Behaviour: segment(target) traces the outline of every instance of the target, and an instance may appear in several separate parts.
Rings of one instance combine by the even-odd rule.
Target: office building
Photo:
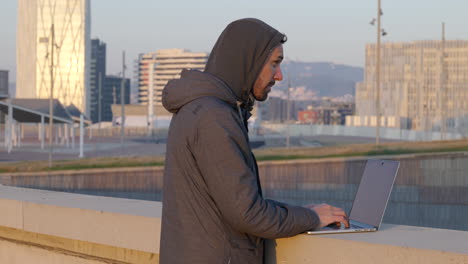
[[[157,106],[161,105],[162,90],[169,80],[180,78],[181,69],[187,69],[204,70],[205,65],[208,57],[208,53],[193,53],[187,50],[181,49],[165,49],[150,53],[140,55],[139,58],[137,67],[138,83],[138,103],[148,105],[149,89],[153,89],[154,104]]]
[[[297,108],[296,106],[297,102],[292,100],[288,101],[288,100],[276,97],[269,97],[266,101],[262,102],[257,102],[258,112],[261,117],[261,121],[281,122],[285,122],[289,121],[291,122],[297,120]]]
[[[91,42],[91,49],[90,72],[90,80],[89,84],[90,90],[90,118],[94,124],[103,118],[103,102],[104,98],[103,93],[104,82],[106,77],[106,44],[98,39],[92,39]],[[101,115],[99,120],[99,108],[101,105]]]
[[[9,94],[9,89],[8,91],[9,86],[8,71],[4,70],[0,70],[0,99],[5,98],[7,98]]]
[[[432,40],[401,43],[385,43],[381,45],[380,98],[381,126],[396,127],[419,130],[442,131],[456,128],[468,112],[468,41],[458,40]],[[377,122],[376,101],[376,44],[367,44],[366,49],[366,60],[364,81],[356,85],[356,117],[348,119],[352,125],[375,126]]]
[[[17,82],[16,97],[21,98],[49,98],[53,86],[53,97],[66,106],[73,104],[81,111],[89,115],[90,96],[89,91],[90,43],[90,0],[51,0],[47,1],[33,0],[18,0],[17,43]],[[53,83],[51,79],[51,68],[53,72]]]
[[[121,96],[122,78],[117,76],[106,76],[103,87],[102,92],[102,112],[101,121],[111,121],[113,120],[111,104],[121,104]],[[124,86],[124,104],[130,104],[130,79],[125,77]]]

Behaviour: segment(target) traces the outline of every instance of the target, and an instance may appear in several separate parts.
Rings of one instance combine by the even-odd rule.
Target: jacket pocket
[[[226,245],[228,248],[228,262],[226,263],[233,264],[258,264],[262,263],[263,256],[262,255],[263,250],[259,250],[260,248],[256,246],[254,242],[249,239],[231,239]]]
[[[255,243],[248,239],[233,239],[235,240],[230,240],[230,243],[234,250],[234,252],[239,252],[237,253],[245,254],[251,256],[257,256],[258,254],[257,245],[256,247]]]

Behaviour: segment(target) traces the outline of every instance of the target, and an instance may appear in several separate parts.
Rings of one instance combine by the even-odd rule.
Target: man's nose
[[[281,69],[282,68],[278,66],[276,69],[276,71],[273,78],[274,78],[275,81],[282,81],[283,79],[283,75]]]

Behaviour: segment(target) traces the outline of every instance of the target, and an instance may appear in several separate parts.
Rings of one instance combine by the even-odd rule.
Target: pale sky
[[[183,48],[198,52],[209,52],[220,33],[228,23],[239,18],[252,17],[262,19],[288,36],[288,41],[285,46],[285,56],[290,59],[315,62],[322,61],[358,66],[364,66],[364,48],[366,43],[376,42],[376,28],[368,24],[377,13],[377,0],[293,0],[289,1],[269,0],[239,0],[235,1],[219,0],[173,0],[169,1],[151,0],[91,0],[91,38],[98,38],[107,43],[107,55],[108,75],[120,72],[122,50],[126,51],[128,69],[126,75],[133,75],[133,62],[139,53],[149,52],[166,48]],[[468,39],[468,20],[465,15],[468,10],[468,0],[382,0],[383,15],[382,20],[383,28],[389,33],[383,41],[409,41],[441,38],[441,23],[446,22],[446,39]],[[17,0],[1,0],[0,11],[0,69],[10,70],[10,81],[15,82],[15,49]]]

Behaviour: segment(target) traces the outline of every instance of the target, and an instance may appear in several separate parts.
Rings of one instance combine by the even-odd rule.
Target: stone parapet
[[[0,186],[0,263],[18,264],[31,263],[57,264],[61,263],[82,264],[115,263],[119,264],[130,263],[159,263],[159,250],[162,203],[156,202],[93,196]],[[267,264],[347,263],[366,264],[382,263],[387,264],[414,263],[437,264],[442,263],[457,264],[468,263],[468,232],[451,230],[384,224],[379,232],[369,233],[312,236],[307,234],[268,242],[267,251]]]

